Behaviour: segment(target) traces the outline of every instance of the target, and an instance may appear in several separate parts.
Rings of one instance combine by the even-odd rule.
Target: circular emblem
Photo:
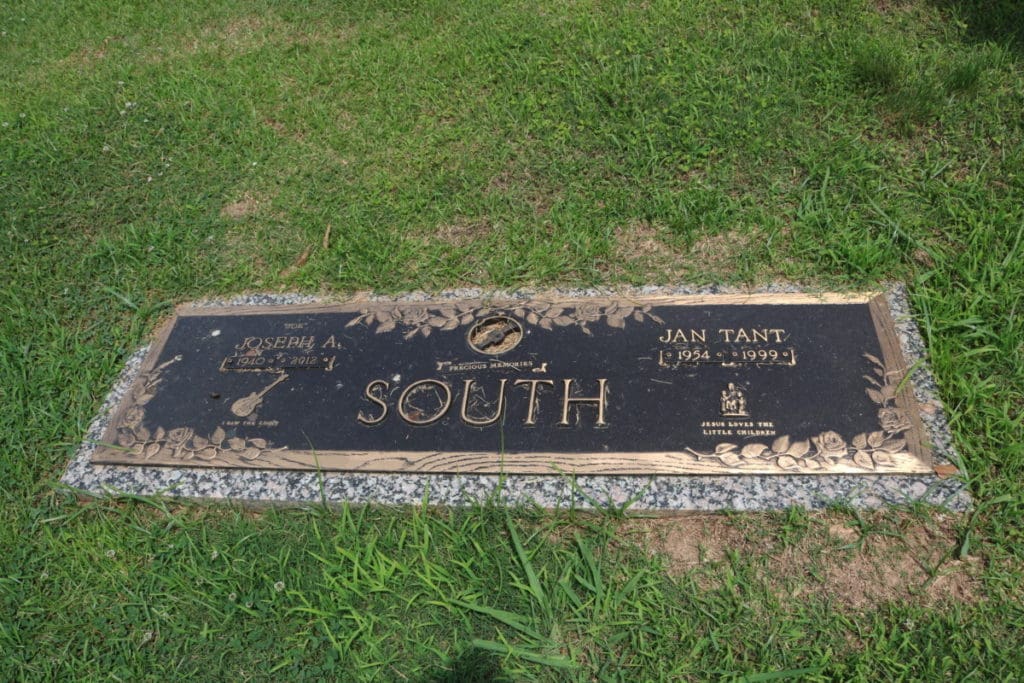
[[[498,315],[485,318],[475,323],[470,329],[467,336],[467,342],[472,349],[480,353],[488,355],[497,355],[505,353],[516,347],[523,338],[523,330],[521,324],[516,320],[507,316]]]

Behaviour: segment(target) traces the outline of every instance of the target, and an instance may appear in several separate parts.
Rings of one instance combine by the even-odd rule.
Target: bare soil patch
[[[493,231],[493,226],[488,218],[484,217],[476,218],[461,218],[452,223],[441,224],[434,234],[433,239],[460,248],[466,247],[480,240]]]
[[[958,541],[954,515],[936,514],[927,519],[891,513],[880,522],[882,513],[868,519],[870,531],[864,535],[850,519],[829,513],[811,515],[809,528],[795,539],[786,540],[778,518],[758,517],[741,521],[720,515],[689,515],[648,520],[624,521],[619,534],[666,558],[672,574],[689,574],[704,588],[715,588],[718,582],[716,568],[729,561],[731,552],[742,561],[750,557],[759,579],[783,601],[821,599],[848,611],[862,611],[898,601],[927,606],[945,602],[975,603],[980,599],[981,558],[954,559]]]
[[[876,10],[882,14],[892,14],[898,12],[907,12],[915,8],[913,3],[903,0],[876,0],[873,4]]]
[[[633,221],[626,225],[617,227],[614,232],[614,254],[615,262],[641,271],[645,279],[652,281],[660,279],[664,273],[678,270],[681,265],[682,258],[668,242],[664,230],[646,221]]]
[[[259,209],[261,203],[266,200],[260,196],[246,191],[239,199],[226,205],[222,208],[220,213],[221,217],[239,220],[256,214]]]
[[[225,235],[225,253],[230,254],[232,259],[251,264],[256,272],[263,272],[267,270],[269,261],[274,261],[267,255],[275,251],[285,233],[279,227],[275,229],[272,224],[280,225],[284,218],[279,214],[268,209],[274,195],[248,190],[241,193],[237,199],[224,205],[219,213],[221,217],[233,223]]]
[[[713,269],[717,272],[727,272],[734,269],[735,261],[739,253],[747,249],[749,244],[753,237],[753,232],[743,232],[739,230],[731,230],[725,233],[703,235],[695,241],[690,250],[691,258],[701,263],[704,268]]]
[[[637,272],[648,282],[677,281],[698,272],[712,271],[721,277],[736,271],[737,258],[753,241],[754,233],[750,231],[732,230],[726,233],[702,235],[688,247],[679,244],[667,228],[647,221],[633,221],[626,225],[617,227],[614,233],[614,260],[613,271],[622,267]]]
[[[285,47],[326,43],[342,43],[351,39],[354,29],[347,27],[324,29],[289,23],[271,14],[234,17],[227,21],[212,22],[187,35],[170,36],[169,40],[160,35],[160,43],[150,46],[145,60],[150,63],[161,63],[167,60],[202,53],[215,53],[225,56],[241,55],[268,46]]]

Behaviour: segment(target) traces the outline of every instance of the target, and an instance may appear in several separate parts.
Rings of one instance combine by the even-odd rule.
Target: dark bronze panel
[[[890,316],[880,295],[724,295],[720,296],[516,301],[452,301],[210,309],[182,308],[160,336],[94,457],[95,462],[157,465],[386,471],[652,474],[753,473],[901,473],[930,471],[930,459]]]

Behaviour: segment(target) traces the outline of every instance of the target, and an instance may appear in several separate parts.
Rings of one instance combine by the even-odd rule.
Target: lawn
[[[0,465],[0,680],[580,680],[1021,680],[1024,669],[1024,8],[1011,0],[564,2],[204,2],[10,0],[0,5]],[[924,507],[869,513],[847,509],[646,519],[617,508],[596,514],[505,508],[493,500],[471,509],[349,507],[259,510],[131,498],[82,500],[56,482],[124,362],[176,302],[249,291],[351,292],[573,286],[795,282],[813,289],[865,289],[893,279],[906,282],[977,507],[964,516]]]

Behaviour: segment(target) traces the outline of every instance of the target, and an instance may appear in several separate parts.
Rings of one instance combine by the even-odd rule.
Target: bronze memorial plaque
[[[365,471],[369,472],[651,474],[870,474],[931,472],[931,459],[891,316],[882,295],[753,294],[662,297],[528,300],[458,300],[216,308],[182,307],[162,330],[93,457],[93,462],[163,466]]]

